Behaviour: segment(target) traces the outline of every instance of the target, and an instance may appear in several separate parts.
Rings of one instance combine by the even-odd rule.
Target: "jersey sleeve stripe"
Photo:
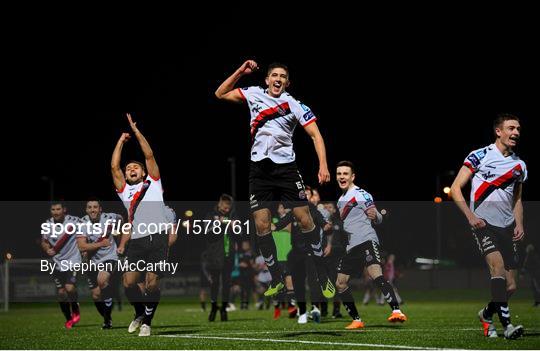
[[[471,163],[467,162],[464,162],[463,166],[467,167],[472,173],[475,173],[475,171]]]
[[[306,127],[317,120],[317,119],[315,116],[314,118],[302,126],[305,128]]]

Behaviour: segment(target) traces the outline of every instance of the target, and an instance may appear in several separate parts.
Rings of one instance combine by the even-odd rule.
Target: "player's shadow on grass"
[[[282,335],[285,337],[295,337],[305,335],[312,335],[331,336],[343,336],[343,333],[339,332],[321,331],[306,331],[304,332],[298,332],[286,333]]]
[[[200,327],[200,325],[189,325],[178,324],[174,325],[162,325],[152,326],[152,329],[156,329],[173,328],[189,328]]]
[[[529,332],[525,331],[525,334],[524,332],[523,337],[540,337],[540,332]]]

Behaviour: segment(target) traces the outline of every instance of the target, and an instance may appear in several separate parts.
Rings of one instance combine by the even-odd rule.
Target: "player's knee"
[[[99,291],[92,291],[92,299],[95,301],[99,301],[101,297]]]
[[[343,292],[348,289],[348,285],[347,281],[341,280],[338,279],[336,282],[336,286],[337,290],[339,293]]]
[[[509,296],[513,294],[517,289],[517,285],[515,281],[513,281],[507,280],[507,284],[506,289],[508,297]]]
[[[265,220],[259,220],[255,222],[256,226],[257,232],[258,235],[270,233],[271,231],[271,223]]]
[[[74,285],[68,284],[69,285],[65,285],[65,290],[67,294],[72,294],[76,292],[76,287]]]
[[[61,288],[57,290],[58,299],[61,301],[63,301],[67,300],[68,295],[66,290],[65,288]]]
[[[133,278],[126,275],[125,275],[123,279],[123,284],[124,288],[132,288],[137,286],[137,280]]]

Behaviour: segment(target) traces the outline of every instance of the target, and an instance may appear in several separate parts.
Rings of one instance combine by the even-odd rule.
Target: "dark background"
[[[262,67],[276,60],[289,64],[291,78],[290,93],[313,109],[326,142],[330,170],[338,160],[349,159],[357,163],[358,184],[372,193],[376,200],[431,200],[436,192],[436,176],[448,170],[457,170],[468,152],[493,142],[491,123],[498,112],[516,113],[522,120],[523,131],[518,153],[527,163],[531,177],[524,190],[524,199],[536,200],[540,191],[535,176],[537,167],[534,137],[538,125],[539,57],[534,44],[534,27],[514,18],[512,22],[475,23],[473,19],[465,23],[437,20],[386,22],[354,28],[291,26],[274,31],[268,28],[249,30],[249,24],[207,27],[205,31],[180,29],[163,32],[149,31],[146,25],[107,32],[85,28],[45,27],[26,35],[8,38],[6,56],[3,149],[7,157],[5,177],[9,186],[4,186],[2,200],[48,200],[49,186],[43,175],[53,179],[55,196],[68,200],[83,200],[92,194],[106,200],[116,200],[109,169],[111,153],[121,132],[130,130],[123,113],[131,112],[154,149],[161,170],[167,200],[214,200],[220,193],[231,191],[227,157],[236,157],[238,198],[246,200],[249,147],[249,114],[246,107],[230,105],[215,99],[213,93],[219,84],[246,59],[256,59]],[[317,160],[312,143],[299,127],[295,137],[298,164],[308,185],[316,182]],[[142,157],[134,140],[126,146],[124,160]],[[241,86],[263,83],[264,69],[240,82]],[[322,189],[323,198],[336,199],[337,189],[335,181]],[[443,186],[451,184],[451,179],[443,177]]]
[[[291,94],[312,108],[318,118],[318,124],[326,142],[330,171],[339,160],[350,159],[357,165],[357,184],[370,192],[377,201],[429,201],[453,180],[446,172],[458,169],[468,152],[493,142],[491,123],[499,112],[516,113],[522,120],[522,138],[517,152],[527,163],[530,178],[524,188],[524,200],[537,201],[540,191],[536,175],[538,166],[535,137],[538,128],[539,60],[536,22],[504,7],[495,15],[483,10],[439,10],[423,8],[409,15],[398,10],[356,13],[345,8],[321,18],[268,11],[265,16],[222,16],[220,23],[209,18],[194,24],[183,24],[188,14],[153,25],[144,17],[112,16],[107,21],[68,16],[61,21],[41,16],[37,22],[28,17],[3,32],[2,152],[4,168],[1,200],[50,200],[50,178],[54,183],[54,196],[63,200],[82,201],[92,196],[117,202],[110,174],[110,155],[121,132],[130,130],[124,114],[130,111],[153,148],[162,174],[166,201],[214,201],[223,192],[231,192],[228,157],[236,157],[238,200],[248,198],[249,118],[248,108],[217,101],[213,94],[218,85],[246,59],[255,59],[264,69],[240,81],[241,86],[262,84],[266,65],[276,60],[290,66]],[[434,214],[404,215],[409,224],[406,231],[380,229],[385,247],[404,256],[435,255]],[[307,185],[316,183],[317,159],[311,142],[299,126],[295,136],[297,162]],[[463,228],[453,230],[457,234],[444,233],[443,256],[478,257],[463,220]],[[339,193],[332,173],[332,183],[321,188],[322,200],[336,200]],[[123,160],[142,157],[135,140],[126,145]],[[526,224],[532,222],[535,213],[526,213]],[[454,216],[458,211],[450,204],[444,204]],[[441,175],[441,187],[436,189],[436,176]],[[16,240],[9,235],[5,250]],[[26,231],[28,241],[38,237]],[[530,230],[527,238],[537,238]],[[424,230],[416,233],[418,223]]]

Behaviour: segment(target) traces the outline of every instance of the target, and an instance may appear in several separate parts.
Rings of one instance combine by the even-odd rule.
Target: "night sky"
[[[493,142],[491,123],[498,112],[516,113],[522,120],[522,139],[517,153],[527,162],[530,179],[524,190],[524,199],[537,200],[540,194],[536,173],[538,156],[534,146],[538,123],[539,61],[530,28],[501,26],[466,28],[432,21],[429,26],[398,24],[390,31],[341,29],[289,28],[279,33],[227,29],[227,34],[215,28],[195,34],[181,29],[167,36],[142,29],[104,33],[87,30],[80,33],[37,31],[27,37],[8,40],[5,86],[9,88],[5,100],[3,151],[7,159],[3,200],[48,200],[49,189],[42,176],[54,179],[56,197],[68,200],[82,200],[94,195],[105,200],[116,200],[110,173],[110,157],[118,136],[130,128],[123,114],[130,111],[153,148],[160,167],[167,200],[214,200],[223,192],[230,192],[228,157],[237,159],[237,193],[240,200],[247,200],[247,175],[249,155],[249,113],[246,106],[231,105],[216,100],[213,94],[218,85],[246,59],[254,59],[263,67],[274,61],[284,62],[290,69],[290,93],[314,110],[326,143],[330,170],[341,159],[350,159],[357,165],[359,185],[372,193],[376,200],[433,200],[436,174],[458,169],[468,152]],[[312,143],[298,126],[295,137],[297,162],[307,184],[315,184],[317,160]],[[143,157],[133,139],[125,148],[124,160]],[[240,86],[263,84],[263,70],[241,80]],[[335,181],[321,189],[324,199],[337,199],[337,187]],[[443,178],[443,185],[450,185],[451,179]]]

